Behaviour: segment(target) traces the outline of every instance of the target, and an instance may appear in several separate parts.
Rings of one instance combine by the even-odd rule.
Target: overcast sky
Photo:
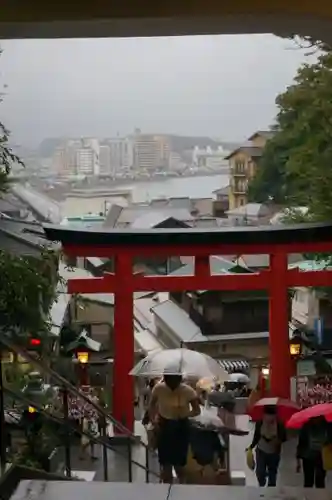
[[[297,68],[305,58],[303,50],[294,50],[291,42],[268,35],[245,36],[209,36],[137,39],[59,40],[5,41],[0,43],[4,51],[0,60],[1,81],[8,86],[8,94],[0,108],[0,117],[12,131],[12,141],[25,146],[38,144],[43,138],[63,136],[86,136],[109,137],[118,133],[126,135],[138,127],[144,132],[159,132],[218,137],[225,140],[242,140],[257,129],[264,129],[270,125],[275,115],[274,97],[291,83]]]

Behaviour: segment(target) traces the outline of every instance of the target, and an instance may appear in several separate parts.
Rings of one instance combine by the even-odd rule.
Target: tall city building
[[[99,165],[99,141],[96,139],[89,138],[81,139],[81,145],[76,151],[77,174],[82,175],[99,175],[100,168]]]
[[[137,130],[134,139],[134,165],[135,169],[140,170],[154,171],[155,170],[168,170],[169,166],[170,149],[167,137],[154,135],[142,134]]]
[[[103,174],[110,174],[111,172],[111,154],[110,147],[107,145],[101,145],[99,149],[99,159],[100,173]]]
[[[77,148],[79,148],[81,144],[80,140],[71,139],[63,142],[60,146],[56,148],[53,157],[53,162],[52,169],[56,172],[61,176],[68,176],[77,174],[77,159],[76,154]]]
[[[106,141],[110,151],[110,173],[113,175],[117,173],[121,169],[130,169],[133,165],[133,144],[132,140],[128,137],[123,138],[121,137],[114,137],[116,138],[111,138]]]

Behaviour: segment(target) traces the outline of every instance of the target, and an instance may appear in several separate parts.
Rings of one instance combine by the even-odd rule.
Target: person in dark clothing
[[[277,419],[275,406],[266,406],[264,409],[264,415],[262,421],[256,423],[253,439],[250,448],[252,449],[256,448],[256,476],[260,487],[265,487],[267,482],[268,482],[267,486],[272,487],[276,486],[278,470],[280,461],[282,443],[286,440],[286,432],[284,427]]]
[[[331,430],[323,416],[311,419],[306,425],[305,423],[300,432],[296,454],[297,462],[297,472],[301,472],[301,460],[305,488],[311,488],[315,487],[320,489],[325,488],[326,471],[324,470],[322,454],[323,447],[327,444],[331,442]]]
[[[146,426],[150,423],[150,419],[148,407],[152,391],[154,387],[157,383],[157,379],[152,379],[147,383],[146,388],[146,390],[144,396],[144,404],[146,408],[146,409],[143,416],[142,423],[145,427]]]
[[[196,391],[189,385],[182,383],[182,375],[168,374],[166,370],[163,381],[155,386],[151,395],[149,411],[150,419],[155,425],[157,430],[157,445],[158,457],[161,468],[161,475],[164,483],[172,483],[173,479],[172,471],[174,467],[179,483],[185,483],[185,465],[186,467],[190,440],[190,432],[189,417],[194,417],[200,415],[200,407],[198,397]],[[176,370],[169,367],[168,369],[171,373]]]

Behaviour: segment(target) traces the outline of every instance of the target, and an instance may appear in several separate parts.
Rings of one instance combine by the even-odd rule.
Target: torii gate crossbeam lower
[[[265,290],[269,293],[270,307],[269,326],[271,392],[274,396],[289,397],[292,365],[289,347],[288,314],[288,288],[295,286],[330,286],[332,282],[332,271],[311,271],[301,272],[296,269],[288,269],[288,253],[332,252],[332,224],[311,224],[287,227],[235,228],[209,231],[193,229],[175,230],[125,231],[121,230],[101,231],[82,231],[48,225],[43,226],[49,240],[62,242],[64,252],[68,255],[84,257],[90,256],[114,258],[115,270],[114,274],[106,274],[102,277],[83,279],[69,279],[68,286],[68,293],[115,293],[114,326],[114,360],[113,415],[119,421],[124,423],[132,432],[133,422],[134,383],[129,373],[134,363],[133,304],[133,295],[135,291],[175,291],[204,289],[209,290]],[[176,256],[195,256],[195,274],[191,276],[152,276],[134,275],[132,269],[133,257],[162,256]],[[253,254],[270,254],[270,269],[252,274],[210,275],[209,255],[230,255]]]

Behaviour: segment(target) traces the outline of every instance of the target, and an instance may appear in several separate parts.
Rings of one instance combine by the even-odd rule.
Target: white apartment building
[[[82,147],[77,149],[76,153],[77,163],[77,175],[93,175],[94,171],[95,157],[93,149],[89,147]]]
[[[76,151],[77,175],[99,175],[100,168],[99,165],[99,143],[98,139],[89,138],[81,139],[81,145]]]
[[[229,166],[228,160],[225,160],[225,157],[230,153],[221,146],[214,150],[209,146],[201,150],[198,146],[195,146],[192,155],[192,164],[200,168],[204,168],[212,170],[217,170],[221,168],[228,168]]]
[[[76,154],[77,148],[79,148],[81,144],[80,140],[71,139],[64,142],[60,147],[56,148],[53,158],[53,170],[61,176],[69,176],[77,174],[77,159]]]
[[[134,160],[133,147],[133,143],[131,139],[127,137],[123,138],[119,137],[107,139],[107,145],[110,151],[110,172],[113,176],[121,169],[128,169],[132,167]]]
[[[169,170],[169,163],[170,149],[168,139],[163,136],[140,134],[136,134],[134,140],[134,169],[151,171],[159,169],[162,170]]]
[[[57,172],[59,176],[85,175],[99,175],[99,141],[96,139],[71,139],[64,141],[63,145],[62,145],[55,150],[52,163],[53,170]]]
[[[99,159],[100,173],[103,174],[110,174],[111,172],[111,154],[110,147],[107,145],[101,145],[99,149]]]

